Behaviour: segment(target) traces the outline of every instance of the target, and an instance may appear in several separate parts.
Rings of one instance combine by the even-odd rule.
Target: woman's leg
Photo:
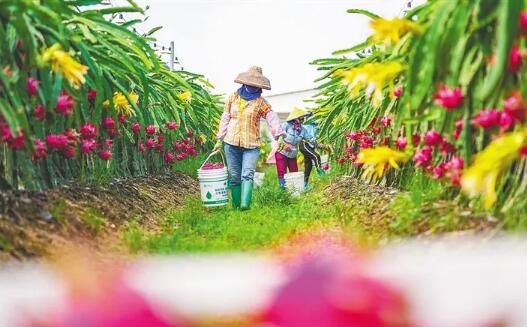
[[[298,170],[297,157],[293,158],[287,158],[287,165],[290,173],[291,172],[298,172]]]
[[[251,203],[252,197],[253,183],[254,175],[257,163],[259,156],[259,147],[254,149],[244,149],[243,152],[242,166],[241,179],[241,209],[245,210],[249,209]]]
[[[225,143],[224,151],[225,150],[227,165],[230,177],[230,181],[229,182],[231,190],[232,204],[234,208],[239,208],[241,204],[241,188],[242,162],[242,149]]]
[[[300,146],[299,148],[304,157],[304,181],[306,186],[307,186],[312,169],[313,165],[313,161],[312,154],[306,150],[307,145],[308,147],[307,142],[302,142],[301,141]]]
[[[285,181],[284,176],[287,171],[287,157],[280,153],[281,152],[276,152],[275,155],[276,164],[278,180],[279,180],[279,184],[280,188],[284,189],[285,187]]]

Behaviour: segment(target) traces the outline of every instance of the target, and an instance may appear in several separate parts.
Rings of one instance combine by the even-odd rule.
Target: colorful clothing
[[[301,141],[299,148],[304,157],[304,181],[307,186],[309,179],[313,166],[314,165],[319,172],[322,168],[321,159],[320,155],[316,151],[316,147],[311,144],[312,143],[305,141]]]
[[[297,172],[298,170],[297,160],[295,156],[295,158],[290,158],[286,156],[279,152],[276,152],[275,155],[277,171],[277,173],[279,181],[281,187],[286,186],[281,184],[285,183],[284,182],[284,176],[287,172],[288,169],[290,173],[291,172]]]
[[[260,97],[254,100],[249,101],[243,100],[237,92],[230,96],[225,104],[225,108],[221,118],[217,139],[222,140],[226,143],[235,146],[248,149],[258,148],[261,144],[260,129],[260,119],[265,118],[270,127],[271,132],[274,138],[278,138],[283,133],[280,125],[278,116],[271,110],[271,106],[264,98]]]
[[[282,123],[282,128],[285,133],[285,137],[284,139],[285,143],[292,146],[289,151],[283,149],[278,152],[289,158],[296,158],[298,153],[297,147],[300,142],[306,138],[306,131],[302,125],[299,129],[294,127],[292,123],[288,122]]]

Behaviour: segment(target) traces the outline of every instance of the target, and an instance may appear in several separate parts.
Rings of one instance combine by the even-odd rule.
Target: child
[[[287,119],[282,125],[282,128],[285,133],[285,137],[283,139],[283,144],[280,144],[278,150],[275,155],[278,179],[280,188],[285,189],[285,182],[284,175],[288,172],[298,172],[297,157],[298,152],[297,147],[301,142],[302,140],[306,139],[306,131],[302,125],[305,117],[309,115],[308,111],[294,107]]]
[[[304,124],[303,127],[305,131],[306,138],[300,142],[299,148],[304,156],[304,176],[305,188],[308,189],[309,188],[308,183],[311,172],[314,164],[315,166],[319,177],[324,175],[326,171],[322,168],[321,157],[316,151],[317,148],[326,149],[326,146],[317,142],[316,139],[318,132],[318,125],[314,122],[309,122],[308,124]]]

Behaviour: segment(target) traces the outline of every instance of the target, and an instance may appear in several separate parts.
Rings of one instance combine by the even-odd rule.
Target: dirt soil
[[[387,239],[393,237],[407,237],[411,236],[424,237],[460,233],[493,233],[498,225],[498,219],[484,213],[475,213],[471,209],[447,200],[437,200],[433,202],[423,203],[419,206],[411,209],[416,211],[414,220],[400,223],[400,214],[393,204],[396,199],[406,194],[395,188],[369,184],[357,178],[344,176],[327,186],[324,191],[329,199],[336,198],[345,200],[353,206],[356,212],[355,223],[367,233],[376,235],[381,239]]]
[[[187,197],[199,194],[199,186],[195,179],[177,172],[167,172],[167,173],[124,180],[115,180],[103,186],[76,184],[69,184],[53,190],[37,192],[0,193],[0,261],[13,260],[23,260],[29,258],[52,256],[57,250],[67,245],[85,246],[98,252],[107,252],[109,247],[118,243],[113,241],[120,236],[119,230],[131,223],[136,223],[148,230],[155,230],[160,224],[160,213],[184,204]]]

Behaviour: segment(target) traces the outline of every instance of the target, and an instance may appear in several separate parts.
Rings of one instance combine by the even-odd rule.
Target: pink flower
[[[487,129],[498,126],[500,122],[501,113],[496,109],[491,109],[489,110],[483,110],[479,112],[479,113],[475,115],[472,121],[472,124],[477,127],[481,127],[485,129]]]
[[[452,154],[456,152],[454,145],[447,141],[443,139],[440,145],[440,153],[444,154],[444,155],[448,154]]]
[[[415,146],[419,145],[421,142],[421,137],[419,133],[417,133],[412,136],[412,144]]]
[[[460,157],[456,156],[455,156],[448,162],[447,167],[450,169],[459,170],[463,170],[464,168],[464,159]]]
[[[46,115],[45,111],[42,105],[39,104],[35,109],[33,113],[34,116],[37,120],[42,121],[45,119]]]
[[[103,125],[106,129],[110,130],[115,128],[115,123],[113,118],[111,117],[105,117],[103,120]]]
[[[178,129],[177,128],[177,123],[175,122],[169,122],[166,124],[166,128],[170,130]]]
[[[380,125],[383,127],[388,127],[391,125],[391,121],[392,122],[390,117],[384,116],[380,119]]]
[[[175,158],[175,156],[170,152],[166,152],[165,154],[164,152],[163,158],[166,164],[170,164],[174,162]]]
[[[194,136],[194,132],[192,129],[187,132],[187,136],[188,138],[192,138]]]
[[[35,156],[38,158],[45,158],[47,155],[48,154],[47,149],[45,144],[41,139],[37,138],[36,138],[34,142]]]
[[[63,114],[61,115],[67,116],[71,113],[75,104],[75,100],[63,90],[59,96],[57,100],[56,108],[58,113]]]
[[[514,46],[511,50],[509,56],[509,61],[508,66],[509,72],[514,73],[516,73],[520,68],[522,64],[522,55],[521,50],[518,46]]]
[[[108,150],[102,150],[98,152],[98,154],[99,158],[106,161],[110,160],[112,157],[112,153]]]
[[[118,117],[118,119],[119,123],[123,124],[126,123],[129,117],[123,114],[119,114]]]
[[[146,127],[145,125],[145,130],[146,134],[150,135],[154,135],[156,132],[156,127],[153,125],[147,125]]]
[[[508,114],[516,120],[520,122],[524,122],[526,114],[527,108],[523,100],[521,93],[515,91],[511,96],[504,100],[504,112]]]
[[[514,119],[511,115],[506,112],[502,112],[500,116],[499,124],[501,132],[505,132],[513,128],[515,123]]]
[[[20,130],[18,134],[18,136],[13,137],[9,142],[9,147],[16,150],[21,150],[25,148],[25,135],[23,130]]]
[[[369,148],[373,146],[373,140],[370,136],[366,135],[361,139],[359,146],[363,149],[368,148]]]
[[[67,137],[65,135],[61,134],[51,134],[46,136],[46,143],[49,149],[53,150],[57,150],[64,149],[68,146],[69,142]]]
[[[520,14],[519,24],[520,30],[523,34],[527,34],[527,11],[523,10]]]
[[[362,138],[363,134],[364,133],[358,132],[353,131],[346,134],[346,138],[347,138],[353,141],[358,141]]]
[[[433,177],[434,179],[438,179],[443,178],[447,169],[447,165],[445,163],[441,163],[433,169]]]
[[[85,123],[80,129],[80,132],[82,136],[82,138],[87,139],[92,139],[97,137],[98,133],[97,128],[94,124],[89,123]]]
[[[64,154],[66,158],[70,159],[74,157],[75,153],[75,147],[71,146],[68,146],[64,148]]]
[[[428,147],[426,147],[421,150],[417,152],[415,154],[413,159],[417,167],[425,167],[429,166],[432,160],[432,148]]]
[[[176,156],[176,160],[179,161],[181,161],[185,159],[186,158],[186,154],[184,153],[180,153]]]
[[[155,144],[155,140],[150,138],[146,140],[145,145],[149,148],[153,148]]]
[[[396,97],[400,97],[402,95],[403,91],[403,87],[401,86],[397,87],[393,90],[393,95]]]
[[[27,88],[29,96],[32,97],[36,95],[37,93],[37,89],[40,82],[39,81],[34,79],[31,77],[30,76],[27,80]]]
[[[138,147],[138,151],[141,153],[144,153],[145,151],[145,145],[142,143],[140,143]]]
[[[82,141],[81,148],[81,152],[84,154],[91,154],[94,149],[96,149],[97,145],[97,143],[92,139],[86,139]]]
[[[424,137],[424,141],[426,145],[430,146],[434,146],[439,144],[442,140],[442,137],[440,133],[435,130],[431,130],[427,132],[426,132]]]
[[[141,129],[141,125],[138,123],[136,122],[131,125],[131,129],[134,134],[138,134],[139,133]]]
[[[455,89],[450,89],[446,86],[441,86],[438,91],[435,97],[435,103],[443,107],[448,110],[456,109],[463,103],[464,97],[459,87],[453,88]]]
[[[87,92],[88,103],[89,102],[92,106],[95,102],[97,97],[97,91],[93,89],[90,88]]]
[[[407,145],[407,141],[406,137],[398,137],[395,143],[396,148],[400,150],[404,150],[405,149]]]

